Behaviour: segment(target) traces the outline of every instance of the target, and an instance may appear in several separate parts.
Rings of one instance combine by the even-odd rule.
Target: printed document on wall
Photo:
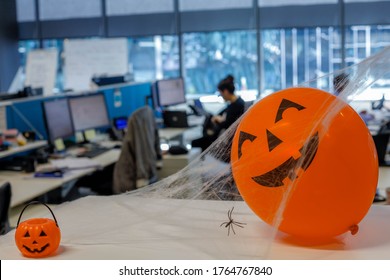
[[[33,50],[29,52],[27,58],[26,73],[25,86],[29,86],[33,88],[43,88],[43,93],[45,96],[53,94],[53,90],[55,83],[57,70],[58,56],[58,50],[54,48],[42,50],[42,49],[37,50]]]

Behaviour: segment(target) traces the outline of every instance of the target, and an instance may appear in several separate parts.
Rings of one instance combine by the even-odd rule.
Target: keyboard
[[[78,154],[78,157],[84,157],[93,158],[102,154],[106,152],[111,149],[104,147],[94,147],[93,149],[89,150],[86,151],[80,154]]]

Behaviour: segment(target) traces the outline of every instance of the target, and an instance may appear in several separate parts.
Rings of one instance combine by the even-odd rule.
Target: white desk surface
[[[34,149],[36,149],[44,146],[47,145],[47,141],[41,140],[42,141],[29,142],[25,145],[23,146],[13,147],[10,149],[5,151],[1,151],[0,154],[0,158],[2,158],[20,153]]]
[[[60,227],[62,238],[60,247],[55,255],[48,259],[151,259],[200,259],[345,259],[390,259],[390,206],[379,206],[373,205],[368,214],[360,224],[360,229],[357,235],[346,234],[336,238],[331,243],[313,246],[305,246],[292,243],[284,234],[279,233],[274,236],[272,229],[253,214],[245,202],[161,199],[140,198],[125,194],[113,196],[90,196],[57,206],[54,211]],[[0,259],[25,259],[14,245],[14,230],[0,237]],[[227,221],[227,211],[235,206],[232,217],[236,221],[246,223],[244,228],[235,227],[236,234],[227,235],[227,229],[220,224]],[[51,217],[48,212],[44,217]]]
[[[14,207],[57,188],[61,187],[63,184],[82,177],[96,171],[96,168],[85,168],[87,169],[73,170],[65,173],[62,178],[34,178],[32,173],[28,174],[22,172],[8,171],[0,171],[0,181],[7,181],[11,183],[12,192],[11,203],[11,207]],[[120,149],[112,149],[94,158],[102,167],[105,167],[116,162],[120,154]]]
[[[62,178],[34,178],[32,173],[28,174],[22,172],[8,171],[0,171],[0,182],[4,182],[7,181],[11,183],[12,192],[11,203],[11,207],[14,207],[57,188],[58,188],[67,183],[93,173],[97,168],[87,168],[85,169],[73,170],[66,172]],[[169,176],[172,173],[170,168],[172,164],[178,162],[173,167],[175,168],[175,172],[181,169],[200,153],[197,149],[192,149],[189,154],[183,155],[164,155],[163,160],[163,170],[165,170]],[[115,163],[119,158],[121,151],[120,149],[111,149],[106,152],[94,158],[93,160],[99,163],[102,168]],[[178,164],[183,164],[183,166],[178,166]]]

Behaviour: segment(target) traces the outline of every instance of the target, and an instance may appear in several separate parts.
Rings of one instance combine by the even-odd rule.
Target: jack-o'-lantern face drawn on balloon
[[[358,114],[346,103],[330,94],[316,89],[306,88],[292,88],[275,93],[261,100],[248,111],[238,126],[232,143],[231,158],[233,177],[242,196],[251,209],[263,220],[272,225],[279,221],[278,228],[286,233],[307,238],[326,238],[338,235],[357,225],[367,212],[372,202],[375,193],[378,176],[378,166],[375,147],[370,133]],[[345,197],[351,197],[350,206],[346,206]]]
[[[296,177],[295,169],[300,167],[305,170],[309,167],[317,151],[319,139],[318,132],[311,136],[299,150],[299,151],[302,156],[296,159],[292,156],[275,168],[261,175],[253,177],[252,178],[255,182],[262,186],[269,187],[279,187],[284,185],[283,181],[287,176],[290,180],[294,180]],[[283,99],[277,111],[275,122],[276,123],[283,119],[283,112],[291,108],[297,109],[299,111],[303,110],[306,108],[287,99]],[[266,129],[268,149],[270,153],[278,146],[284,143],[284,141],[280,139],[270,131]],[[243,131],[240,131],[238,143],[238,158],[241,158],[242,154],[242,145],[247,140],[252,141],[256,139],[257,137]]]

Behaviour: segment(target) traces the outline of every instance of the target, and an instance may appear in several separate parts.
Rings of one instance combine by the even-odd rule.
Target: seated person
[[[206,118],[204,125],[203,133],[203,137],[196,139],[192,141],[192,147],[198,147],[202,148],[202,151],[206,150],[218,137],[221,132],[222,131],[228,128],[244,113],[245,107],[245,103],[243,99],[235,95],[234,76],[229,75],[218,83],[218,91],[225,101],[229,103],[227,107],[216,115]]]

